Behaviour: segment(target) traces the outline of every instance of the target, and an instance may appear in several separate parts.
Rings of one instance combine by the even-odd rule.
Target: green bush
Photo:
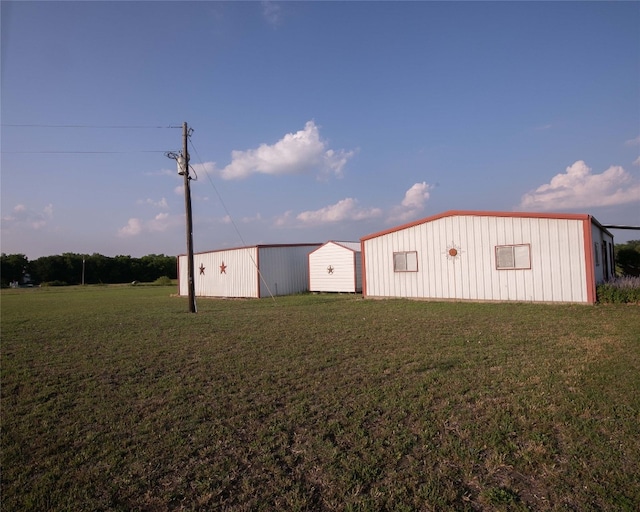
[[[157,278],[153,283],[154,285],[163,286],[168,286],[172,284],[172,281],[170,277],[166,276],[164,276]]]
[[[68,286],[68,283],[64,281],[56,280],[52,280],[54,281],[42,282],[40,286],[43,287],[51,287],[64,286]]]
[[[640,277],[633,277],[627,276],[625,277],[617,278],[597,286],[597,301],[600,303],[633,303],[640,304]]]

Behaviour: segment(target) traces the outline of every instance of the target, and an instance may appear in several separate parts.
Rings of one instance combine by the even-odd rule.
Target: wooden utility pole
[[[181,169],[184,179],[185,198],[186,220],[187,249],[188,269],[188,290],[189,312],[196,313],[195,294],[194,271],[193,238],[193,229],[191,199],[190,186],[189,165],[188,140],[189,133],[187,123],[183,122],[183,150],[182,154],[184,166]],[[180,167],[181,161],[177,160]]]

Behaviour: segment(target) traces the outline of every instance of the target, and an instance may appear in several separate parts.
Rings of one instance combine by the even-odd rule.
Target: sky
[[[184,182],[168,152],[181,152],[183,122],[191,129],[189,144],[194,248],[196,252],[259,244],[355,241],[370,234],[449,210],[518,211],[592,214],[603,225],[640,225],[640,2],[124,2],[1,2],[1,252],[36,258],[68,252],[109,255],[186,254]],[[612,230],[617,244],[640,237],[640,231]]]

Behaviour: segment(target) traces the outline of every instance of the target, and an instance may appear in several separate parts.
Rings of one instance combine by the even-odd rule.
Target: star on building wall
[[[199,268],[200,274],[201,275],[205,275],[205,268],[206,268],[203,264],[202,262]]]
[[[224,260],[220,266],[220,274],[226,274],[226,270],[227,266],[225,265]]]

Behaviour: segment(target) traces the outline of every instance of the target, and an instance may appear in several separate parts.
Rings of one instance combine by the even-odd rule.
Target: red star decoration
[[[228,267],[224,264],[224,260],[220,266],[220,271],[221,275],[222,273],[226,274],[226,269]]]
[[[203,264],[201,262],[200,268],[199,266],[200,274],[200,275],[204,275],[205,273],[205,268]]]

